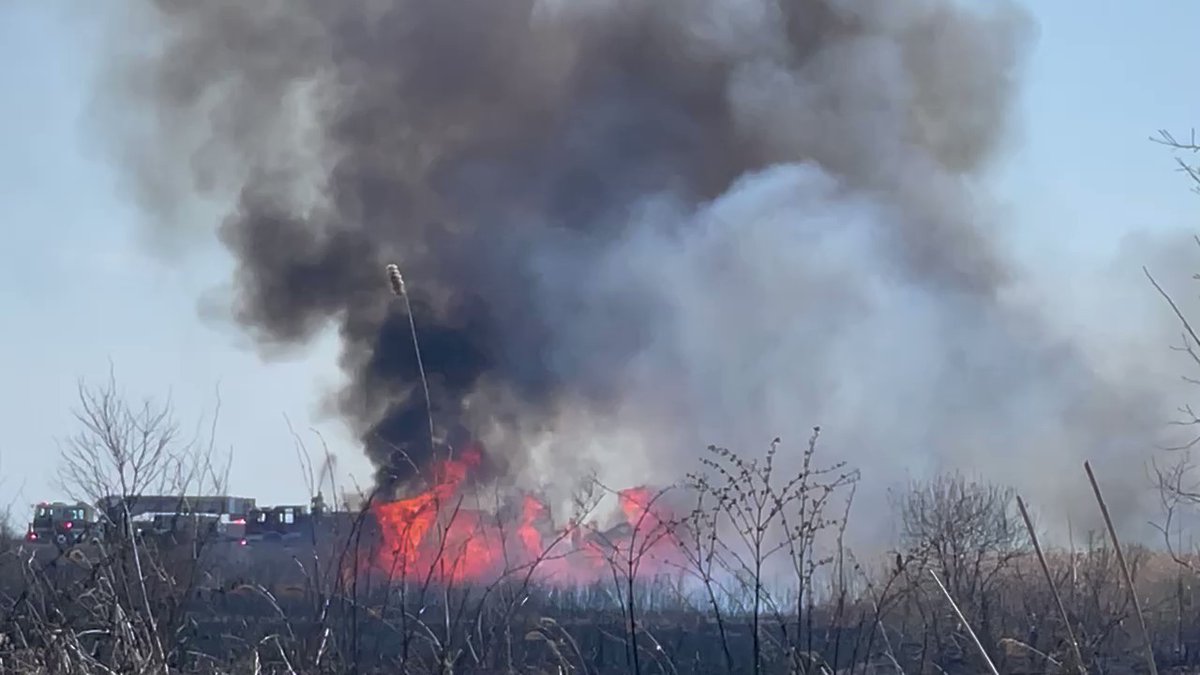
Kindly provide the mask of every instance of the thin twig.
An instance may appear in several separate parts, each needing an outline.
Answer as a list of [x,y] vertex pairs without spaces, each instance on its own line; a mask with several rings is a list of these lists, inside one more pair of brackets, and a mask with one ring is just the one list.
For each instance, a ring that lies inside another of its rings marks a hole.
[[1156,280],[1146,267],[1142,267],[1145,275],[1157,291],[1169,305],[1175,315],[1189,335],[1196,344],[1200,344],[1200,335],[1198,335],[1185,315],[1173,299],[1162,287]]

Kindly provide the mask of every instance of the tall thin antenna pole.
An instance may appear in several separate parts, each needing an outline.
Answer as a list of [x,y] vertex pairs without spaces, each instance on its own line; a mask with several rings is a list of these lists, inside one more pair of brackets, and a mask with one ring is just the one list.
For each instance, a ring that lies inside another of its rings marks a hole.
[[426,406],[431,452],[435,450],[436,445],[430,393],[422,358],[410,300],[405,283],[397,264],[389,264],[386,269],[393,294],[403,299],[407,315]]

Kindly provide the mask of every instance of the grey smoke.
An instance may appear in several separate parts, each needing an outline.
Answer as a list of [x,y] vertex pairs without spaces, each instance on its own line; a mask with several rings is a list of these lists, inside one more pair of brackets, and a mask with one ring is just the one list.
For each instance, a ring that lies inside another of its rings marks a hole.
[[336,401],[382,474],[403,475],[391,458],[397,446],[421,459],[431,451],[406,315],[380,284],[379,270],[394,260],[405,272],[437,420],[450,441],[480,435],[503,471],[520,480],[562,480],[596,468],[613,483],[676,479],[710,442],[756,452],[778,434],[798,450],[814,424],[823,425],[828,456],[860,466],[875,488],[931,470],[958,466],[1018,486],[1048,510],[1089,504],[1079,464],[1084,456],[1128,468],[1162,420],[1157,401],[1143,388],[1099,374],[1078,338],[1050,331],[1044,308],[1012,292],[1022,278],[1001,247],[1004,226],[986,210],[986,173],[1010,137],[1010,111],[1034,28],[1023,10],[1005,2],[960,4],[951,0],[303,0],[265,2],[164,0],[139,4],[139,36],[155,36],[153,50],[119,55],[108,105],[150,111],[143,126],[124,125],[125,159],[145,204],[165,220],[176,221],[180,200],[196,195],[230,204],[219,235],[237,261],[236,318],[265,345],[305,342],[331,321],[340,332],[349,384]]

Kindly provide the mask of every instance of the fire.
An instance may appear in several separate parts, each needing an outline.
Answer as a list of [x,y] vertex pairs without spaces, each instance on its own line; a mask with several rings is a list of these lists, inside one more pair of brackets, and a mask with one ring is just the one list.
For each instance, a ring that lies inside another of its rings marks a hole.
[[657,520],[658,516],[650,510],[655,497],[647,487],[637,487],[623,490],[618,493],[620,507],[630,524],[637,523],[649,518]]
[[517,530],[526,551],[544,551],[543,538],[535,525],[547,511],[545,505],[531,495],[525,495],[523,499],[521,523]]
[[555,530],[548,506],[534,495],[525,494],[509,512],[476,508],[463,484],[483,462],[483,447],[476,444],[466,447],[454,457],[435,465],[427,490],[406,499],[382,503],[373,508],[382,544],[372,566],[392,579],[460,583],[485,583],[513,573],[536,575],[542,580],[577,583],[602,579],[610,564],[629,559],[631,553],[660,563],[670,556],[669,512],[656,502],[656,493],[648,487],[634,487],[616,493],[624,522],[604,532],[593,522],[571,522]]

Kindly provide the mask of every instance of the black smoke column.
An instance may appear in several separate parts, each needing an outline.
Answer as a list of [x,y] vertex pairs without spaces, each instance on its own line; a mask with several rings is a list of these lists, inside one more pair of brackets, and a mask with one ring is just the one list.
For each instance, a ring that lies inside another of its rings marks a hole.
[[[332,321],[340,334],[347,383],[336,404],[383,474],[406,477],[397,448],[421,468],[433,458],[428,411],[438,438],[480,436],[505,470],[535,469],[552,484],[600,467],[616,484],[642,482],[652,470],[672,481],[709,442],[752,450],[776,434],[796,443],[820,422],[838,453],[886,481],[916,466],[968,466],[994,480],[1043,489],[1044,503],[1089,503],[1085,492],[1061,497],[1058,481],[1029,485],[1079,468],[1078,458],[1129,448],[1150,408],[1128,382],[1105,381],[1083,347],[1089,336],[1060,337],[1045,329],[1045,308],[1011,299],[1020,273],[1002,254],[1003,223],[980,197],[982,180],[1003,145],[1030,22],[1011,4],[924,0],[298,0],[285,2],[149,0],[134,2],[138,51],[120,53],[105,93],[116,120],[151,111],[124,147],[126,164],[156,222],[171,222],[183,197],[200,194],[229,206],[219,234],[236,261],[236,318],[265,345],[302,343]],[[382,293],[378,271],[391,262],[404,272],[406,304]]]

